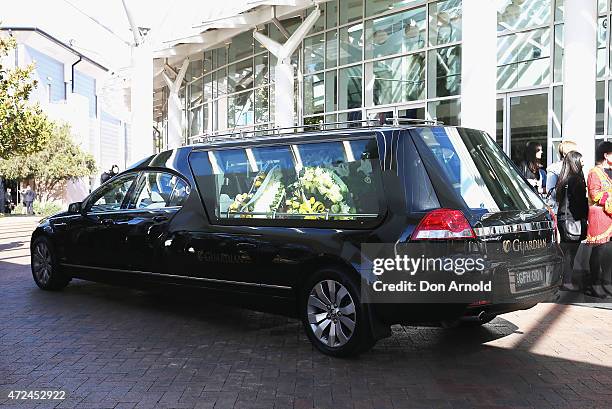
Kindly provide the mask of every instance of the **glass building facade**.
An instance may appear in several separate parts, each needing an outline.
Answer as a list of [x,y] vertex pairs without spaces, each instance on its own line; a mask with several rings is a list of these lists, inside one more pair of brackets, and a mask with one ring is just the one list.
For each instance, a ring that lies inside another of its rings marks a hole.
[[[306,124],[375,118],[402,117],[436,119],[451,125],[461,125],[462,59],[462,0],[335,0],[320,4],[322,14],[292,57],[295,80],[295,124]],[[493,0],[497,7],[497,130],[495,139],[516,162],[521,160],[526,142],[534,140],[543,145],[547,163],[557,160],[556,147],[564,135],[562,130],[564,5],[564,0]],[[185,142],[196,137],[231,131],[264,129],[274,125],[274,56],[253,39],[251,29],[232,38],[225,46],[189,56],[190,63],[180,96],[184,114],[183,133]],[[608,26],[612,8],[609,0],[584,0],[599,2],[597,57],[597,138],[606,138],[612,131],[612,98],[610,38]],[[284,27],[291,34],[313,9],[306,9],[281,22]],[[286,39],[273,23],[258,28],[282,44]],[[159,114],[160,141],[163,137],[166,112]]]

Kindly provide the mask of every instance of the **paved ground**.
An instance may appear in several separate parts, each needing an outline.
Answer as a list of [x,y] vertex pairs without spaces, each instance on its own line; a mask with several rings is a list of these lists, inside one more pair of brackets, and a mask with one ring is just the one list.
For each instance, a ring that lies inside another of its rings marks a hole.
[[[75,280],[64,292],[56,293],[39,291],[31,279],[27,246],[33,221],[26,218],[6,218],[0,222],[0,405],[23,407],[143,408],[147,407],[200,408],[416,408],[425,407],[450,408],[565,407],[569,408],[612,407],[612,309],[544,303],[531,310],[504,315],[482,328],[472,331],[395,327],[393,337],[378,343],[374,350],[357,359],[337,360],[322,355],[311,348],[298,322],[278,316],[210,304],[203,300],[189,300]],[[7,399],[9,390],[64,390],[68,397],[62,402],[17,402]]]

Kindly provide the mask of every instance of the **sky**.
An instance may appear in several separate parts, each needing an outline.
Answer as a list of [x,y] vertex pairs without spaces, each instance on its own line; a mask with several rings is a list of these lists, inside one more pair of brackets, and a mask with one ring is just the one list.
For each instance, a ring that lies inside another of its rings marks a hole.
[[[123,5],[122,0],[28,0],[12,1],[2,0],[3,5],[0,9],[0,21],[3,26],[36,27],[66,43],[71,43],[74,48],[93,59],[115,70],[130,66],[130,44],[134,41]],[[126,0],[138,26],[155,28],[158,32],[173,7],[177,6],[178,1],[162,1]]]

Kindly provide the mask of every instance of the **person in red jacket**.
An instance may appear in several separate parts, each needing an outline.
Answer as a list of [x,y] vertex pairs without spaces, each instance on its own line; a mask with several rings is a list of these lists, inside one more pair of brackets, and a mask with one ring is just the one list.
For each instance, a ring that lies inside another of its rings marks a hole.
[[596,165],[589,173],[587,181],[589,205],[587,236],[586,242],[593,247],[590,262],[592,288],[586,294],[602,298],[612,295],[612,245],[610,241],[612,237],[612,142],[601,142],[596,151]]

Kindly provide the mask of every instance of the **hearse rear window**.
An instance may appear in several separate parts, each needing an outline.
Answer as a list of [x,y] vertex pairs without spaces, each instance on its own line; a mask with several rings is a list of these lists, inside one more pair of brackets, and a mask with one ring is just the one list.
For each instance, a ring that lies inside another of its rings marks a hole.
[[378,150],[375,137],[364,139],[328,142],[317,142],[243,148],[229,148],[216,150],[194,151],[190,156],[190,163],[196,177],[196,181],[209,212],[214,208],[214,217],[218,220],[260,219],[353,221],[372,220],[381,215],[380,194],[382,187]]
[[541,209],[545,206],[542,201],[526,182],[521,178],[510,161],[488,135],[480,131],[461,128],[444,127],[416,128],[414,134],[423,141],[445,175],[457,192],[471,209],[480,210],[491,212]]

